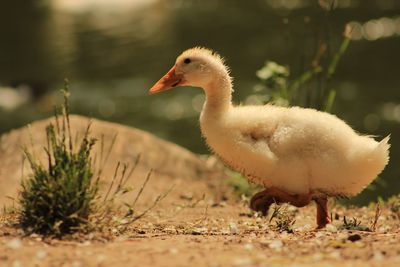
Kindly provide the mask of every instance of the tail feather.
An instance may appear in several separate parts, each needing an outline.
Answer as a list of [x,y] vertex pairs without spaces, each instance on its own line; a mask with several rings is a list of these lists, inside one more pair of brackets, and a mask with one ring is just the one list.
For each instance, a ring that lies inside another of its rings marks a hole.
[[356,162],[354,162],[354,166],[358,166],[354,170],[353,176],[357,178],[357,182],[354,184],[349,192],[349,195],[356,195],[369,184],[382,172],[389,161],[389,150],[390,146],[389,142],[390,138],[390,135],[383,139],[371,150],[366,152],[364,157],[360,156]]
[[389,145],[390,135],[388,135],[388,136],[381,140],[378,145],[376,149],[376,152],[380,154],[382,159],[384,160],[384,166],[386,166],[389,161],[390,156],[389,155],[390,143]]

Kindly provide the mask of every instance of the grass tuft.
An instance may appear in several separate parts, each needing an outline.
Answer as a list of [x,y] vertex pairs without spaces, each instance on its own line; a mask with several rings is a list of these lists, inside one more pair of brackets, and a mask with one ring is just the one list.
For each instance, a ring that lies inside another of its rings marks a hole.
[[20,216],[20,224],[27,233],[40,233],[38,234],[60,236],[74,231],[87,223],[90,215],[93,210],[98,191],[98,180],[93,177],[91,152],[96,140],[90,136],[90,124],[89,124],[79,145],[76,148],[72,140],[69,113],[69,95],[68,84],[66,80],[63,92],[64,102],[61,111],[61,119],[56,110],[55,126],[52,122],[46,127],[47,145],[45,149],[47,160],[47,168],[41,164],[33,154],[25,147],[24,152],[32,170],[32,174],[27,179],[22,181],[22,186],[19,201],[21,207]]
[[373,231],[368,227],[361,224],[363,223],[358,219],[354,217],[353,218],[349,220],[348,220],[345,215],[343,218],[343,224],[338,228],[342,230],[344,229],[346,230],[350,230],[365,231],[369,232]]
[[[116,135],[112,138],[110,146],[106,149],[104,145],[104,135],[100,139],[100,158],[92,157],[92,150],[97,140],[90,136],[90,122],[83,135],[72,137],[69,113],[69,95],[68,81],[66,80],[62,91],[64,99],[60,114],[55,110],[55,124],[51,123],[46,127],[47,145],[44,149],[46,154],[46,166],[42,165],[34,154],[24,147],[24,154],[30,165],[32,173],[27,179],[23,179],[21,185],[22,189],[18,201],[20,207],[17,212],[19,224],[27,234],[34,233],[52,237],[62,237],[69,234],[79,238],[86,233],[96,231],[100,234],[99,239],[114,238],[109,233],[119,233],[127,230],[129,225],[142,218],[159,204],[169,193],[173,187],[169,188],[164,194],[158,195],[154,201],[143,211],[137,211],[136,205],[150,179],[152,170],[148,174],[131,203],[123,202],[124,211],[116,205],[116,199],[134,190],[126,185],[129,179],[139,163],[140,154],[132,166],[118,162],[110,184],[101,198],[99,191],[99,181],[116,140]],[[95,172],[93,167],[96,163],[97,158],[99,166]],[[31,142],[33,147],[33,137],[31,133]]]
[[[282,232],[293,233],[294,231],[293,227],[296,221],[295,220],[295,216],[284,207],[284,209],[282,205],[274,204],[272,213],[269,220],[270,227],[275,231]],[[274,220],[275,224],[271,224]]]

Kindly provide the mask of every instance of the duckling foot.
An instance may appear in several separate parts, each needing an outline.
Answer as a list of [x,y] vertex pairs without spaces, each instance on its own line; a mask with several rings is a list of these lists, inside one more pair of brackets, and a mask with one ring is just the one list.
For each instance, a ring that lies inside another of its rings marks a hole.
[[255,211],[261,211],[264,216],[266,216],[269,208],[272,203],[288,203],[297,207],[303,207],[309,204],[312,198],[311,194],[297,195],[292,195],[285,192],[279,189],[271,187],[263,191],[258,193],[253,196],[250,202],[250,208]]
[[331,223],[331,220],[328,213],[327,201],[327,197],[322,197],[314,199],[317,205],[317,229],[321,229],[326,227],[327,224]]
[[268,213],[269,208],[274,201],[273,197],[272,197],[268,194],[268,190],[264,190],[255,194],[251,199],[250,202],[250,208],[255,211],[257,212],[261,212],[263,216],[266,216]]

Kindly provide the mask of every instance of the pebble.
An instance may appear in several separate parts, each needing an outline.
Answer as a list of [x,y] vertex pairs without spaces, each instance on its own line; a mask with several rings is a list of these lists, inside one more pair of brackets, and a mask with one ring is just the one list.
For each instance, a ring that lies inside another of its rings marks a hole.
[[229,225],[229,229],[231,234],[235,234],[234,235],[239,233],[239,230],[237,226],[234,222],[230,222]]
[[348,237],[347,239],[353,242],[355,242],[360,240],[363,238],[358,234],[353,234],[349,236]]
[[193,228],[191,232],[191,234],[197,235],[206,234],[208,231],[208,229],[204,227],[195,227],[197,228]]
[[248,251],[252,251],[254,247],[251,243],[248,243],[244,245],[244,249]]
[[38,250],[36,253],[36,258],[39,259],[43,259],[47,257],[48,253],[44,250]]
[[297,212],[298,210],[298,208],[294,206],[289,205],[287,208],[287,211],[290,212]]
[[170,234],[174,234],[178,232],[177,231],[175,227],[174,226],[170,226],[168,227],[167,227],[163,229],[164,231],[165,232]]
[[12,239],[6,243],[6,247],[11,249],[16,250],[20,249],[22,247],[22,243],[20,239],[16,238],[15,238],[13,239]]
[[221,229],[221,234],[224,235],[229,235],[230,233],[229,229],[225,228]]
[[105,261],[107,257],[105,257],[107,256],[103,254],[99,254],[98,256],[97,254],[96,261],[98,264],[99,264]]
[[343,240],[347,240],[349,237],[348,233],[344,232],[340,232],[339,234],[338,232],[337,239]]
[[315,236],[316,238],[320,238],[326,236],[326,233],[320,231],[316,233]]
[[326,230],[333,233],[337,232],[337,227],[332,224],[327,224],[326,226]]
[[280,240],[275,240],[269,243],[269,248],[277,250],[281,250],[281,249],[283,246],[283,242]]
[[297,231],[304,232],[308,231],[312,229],[312,226],[310,224],[306,224],[303,226],[301,226],[296,229]]
[[373,254],[372,260],[373,259],[375,261],[380,261],[384,260],[384,256],[382,252],[378,251],[375,251]]
[[341,257],[341,255],[339,251],[334,251],[330,253],[329,254],[329,258],[334,259],[340,259]]
[[313,253],[312,259],[313,257],[313,260],[317,261],[321,261],[324,257],[322,253],[318,252],[314,254]]
[[178,252],[179,252],[177,248],[170,248],[169,251],[171,254],[178,254]]
[[90,246],[91,245],[91,241],[87,240],[85,241],[82,243],[81,242],[81,246]]
[[253,265],[254,263],[252,259],[248,258],[238,258],[234,260],[233,265],[236,266],[246,266]]

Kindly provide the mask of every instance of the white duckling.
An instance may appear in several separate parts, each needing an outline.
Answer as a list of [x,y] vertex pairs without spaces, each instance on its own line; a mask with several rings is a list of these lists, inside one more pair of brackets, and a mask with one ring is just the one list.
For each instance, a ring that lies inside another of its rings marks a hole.
[[286,108],[268,104],[261,106],[236,106],[231,103],[232,80],[222,58],[217,54],[205,48],[192,48],[184,52],[178,57],[174,66],[148,92],[152,94],[179,86],[189,86],[200,87],[205,91],[206,99],[200,117],[201,130],[209,147],[230,167],[246,176],[249,180],[265,187],[264,191],[257,193],[251,200],[250,206],[253,210],[260,211],[265,215],[273,202],[288,203],[300,207],[308,205],[312,199],[317,203],[317,224],[320,229],[330,222],[327,206],[327,196],[354,196],[360,192],[377,177],[387,164],[389,159],[389,136],[378,142],[368,136],[359,135],[346,123],[333,115],[315,110],[297,107]]

